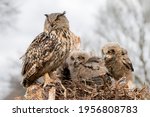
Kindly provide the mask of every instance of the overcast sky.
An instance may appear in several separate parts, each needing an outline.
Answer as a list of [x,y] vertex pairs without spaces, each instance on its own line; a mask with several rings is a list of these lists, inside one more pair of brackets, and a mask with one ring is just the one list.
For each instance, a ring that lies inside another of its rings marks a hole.
[[[0,35],[0,78],[5,78],[5,79],[9,78],[9,75],[13,73],[11,72],[20,73],[20,69],[16,70],[17,69],[12,69],[14,66],[12,61],[16,61],[16,64],[20,64],[21,62],[19,59],[23,54],[31,42],[35,37],[37,35],[41,32],[43,31],[43,27],[45,18],[44,14],[47,13],[57,12],[61,12],[66,11],[66,15],[68,18],[70,22],[70,28],[72,32],[81,37],[86,37],[91,36],[95,25],[95,18],[99,8],[104,6],[105,2],[105,0],[28,0],[24,1],[22,0],[22,2],[20,1],[19,0],[18,7],[20,11],[17,20],[15,24],[15,29],[10,29],[6,32]],[[8,87],[7,80],[2,84],[0,79],[0,93],[1,91],[2,93],[2,88],[7,87]],[[1,93],[0,94],[0,99],[2,98]]]

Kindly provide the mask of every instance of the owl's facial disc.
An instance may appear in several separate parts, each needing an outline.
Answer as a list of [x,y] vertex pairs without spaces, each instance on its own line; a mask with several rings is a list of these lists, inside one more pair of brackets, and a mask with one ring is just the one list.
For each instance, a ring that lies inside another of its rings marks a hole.
[[77,67],[82,63],[82,61],[78,59],[77,58],[74,62],[74,66]]
[[63,30],[67,29],[68,31],[69,27],[69,22],[66,16],[65,15],[66,12],[65,11],[62,13],[57,13],[45,14],[46,18],[44,27],[44,31],[49,33],[50,32],[53,30],[59,29],[63,29]]
[[109,49],[104,55],[104,60],[109,61],[115,58],[115,50],[113,49]]

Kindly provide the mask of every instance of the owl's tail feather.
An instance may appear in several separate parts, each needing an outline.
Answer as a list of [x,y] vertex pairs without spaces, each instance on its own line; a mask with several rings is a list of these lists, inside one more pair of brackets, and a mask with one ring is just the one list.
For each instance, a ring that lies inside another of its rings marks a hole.
[[32,66],[28,71],[25,71],[27,72],[23,75],[24,77],[24,78],[21,84],[25,87],[29,87],[32,83],[33,85],[33,82],[36,80],[37,76],[36,78],[37,68],[36,70],[37,65],[35,64],[33,65]]

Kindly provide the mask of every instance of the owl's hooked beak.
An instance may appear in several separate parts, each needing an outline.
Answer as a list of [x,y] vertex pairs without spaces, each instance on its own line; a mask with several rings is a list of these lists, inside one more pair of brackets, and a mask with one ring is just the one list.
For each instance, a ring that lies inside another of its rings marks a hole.
[[77,67],[78,67],[78,63],[76,62],[74,62],[74,66]]
[[65,11],[61,14],[64,15],[66,14],[66,11]]
[[76,67],[78,67],[80,63],[78,60],[75,60],[74,65]]
[[112,59],[112,56],[110,55],[104,54],[103,53],[102,58],[107,61],[108,60]]

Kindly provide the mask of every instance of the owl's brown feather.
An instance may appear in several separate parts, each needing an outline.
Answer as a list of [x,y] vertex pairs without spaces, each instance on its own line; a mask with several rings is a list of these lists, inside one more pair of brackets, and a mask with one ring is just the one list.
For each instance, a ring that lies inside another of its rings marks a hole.
[[134,69],[130,59],[129,58],[127,54],[125,54],[124,56],[123,54],[122,61],[123,63],[129,70],[134,71]]
[[41,49],[41,46],[40,48],[39,43],[43,43],[47,37],[46,38],[46,34],[47,33],[43,32],[39,34],[32,42],[28,48],[24,56],[23,57],[23,62],[24,60],[22,71],[22,75],[25,75],[29,70],[30,72],[30,67],[31,69],[34,64],[37,66],[39,63],[36,63],[40,61],[38,61],[39,55],[40,54],[38,54]]

